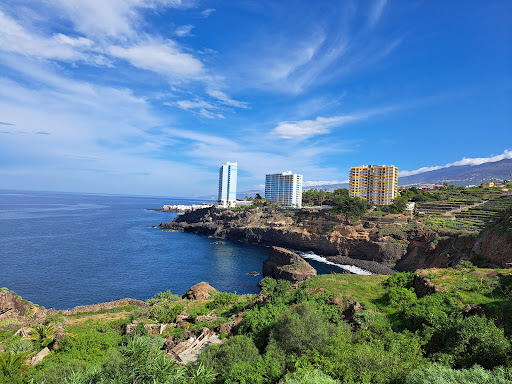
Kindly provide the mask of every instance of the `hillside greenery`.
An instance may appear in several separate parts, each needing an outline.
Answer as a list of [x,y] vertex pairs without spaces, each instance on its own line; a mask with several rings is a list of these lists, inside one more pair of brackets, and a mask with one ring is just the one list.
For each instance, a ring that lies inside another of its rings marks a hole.
[[[467,262],[455,269],[434,269],[411,273],[398,273],[392,276],[320,275],[293,288],[289,282],[264,279],[260,296],[216,292],[210,299],[198,300],[184,299],[167,291],[148,300],[149,308],[120,307],[96,312],[68,315],[59,312],[25,325],[35,331],[28,337],[13,336],[22,324],[15,321],[0,324],[0,383],[300,383],[512,383],[511,337],[512,333],[512,273],[508,270],[479,269]],[[198,335],[205,327],[214,330],[240,316],[244,316],[230,335],[222,334],[223,345],[212,344],[203,350],[196,361],[183,366],[166,353],[165,342]],[[160,334],[149,334],[143,325],[175,321],[177,314],[188,314],[188,319]],[[53,344],[60,332],[59,346],[40,363],[31,367],[28,360],[46,345]],[[425,295],[414,282],[421,278],[429,278],[440,292]],[[138,324],[131,333],[127,333],[128,324]]]

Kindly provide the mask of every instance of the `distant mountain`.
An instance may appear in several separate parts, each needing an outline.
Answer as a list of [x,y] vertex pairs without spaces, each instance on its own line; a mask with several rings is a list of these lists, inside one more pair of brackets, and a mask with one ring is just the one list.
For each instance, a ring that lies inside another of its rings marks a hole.
[[303,190],[307,190],[318,189],[316,190],[322,189],[327,191],[330,192],[334,191],[335,189],[346,188],[348,189],[349,185],[348,183],[339,183],[337,184],[331,184],[319,185],[304,187]]
[[496,179],[500,181],[505,179],[510,180],[512,171],[512,159],[505,159],[495,162],[491,162],[478,165],[453,166],[409,176],[399,177],[399,185],[407,186],[418,185],[441,184],[445,182],[459,186],[476,185]]

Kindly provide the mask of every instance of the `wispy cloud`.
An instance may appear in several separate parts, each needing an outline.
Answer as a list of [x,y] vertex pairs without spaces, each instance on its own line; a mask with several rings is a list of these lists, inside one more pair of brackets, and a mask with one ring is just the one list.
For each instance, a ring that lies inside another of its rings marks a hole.
[[215,13],[215,9],[211,8],[210,8],[203,10],[201,13],[202,16],[206,18],[208,18],[214,11]]
[[423,167],[416,170],[410,171],[400,171],[398,176],[409,176],[436,170],[450,167],[455,166],[463,166],[468,165],[472,166],[479,165],[486,163],[495,162],[500,161],[506,159],[512,159],[512,150],[505,150],[503,154],[488,157],[478,158],[464,158],[461,160],[441,166],[433,166]]
[[217,112],[212,112],[212,110],[216,110],[220,108],[213,104],[203,100],[197,98],[194,100],[181,100],[174,102],[165,102],[162,104],[173,107],[174,106],[186,111],[189,111],[195,114],[205,118],[211,119],[218,118],[223,119],[226,117],[222,114]]
[[277,127],[272,130],[272,134],[284,139],[305,139],[318,134],[326,134],[330,132],[329,128],[335,126],[340,125],[346,122],[353,120],[353,116],[337,116],[328,118],[322,117],[318,117],[314,120],[290,121],[280,122]]
[[77,31],[86,35],[111,38],[111,37],[122,38],[132,37],[138,34],[137,28],[141,25],[143,18],[141,10],[160,10],[168,8],[189,8],[195,5],[194,1],[178,0],[111,0],[107,1],[99,0],[90,0],[86,1],[78,0],[56,0],[54,3],[63,11],[73,23]]
[[0,125],[12,126],[16,125],[14,124],[5,122],[1,122],[0,120]]
[[373,6],[370,10],[370,12],[368,18],[368,22],[370,26],[374,25],[378,22],[382,15],[384,9],[387,3],[387,0],[376,0]]
[[175,30],[174,34],[179,37],[191,36],[191,32],[194,27],[194,25],[190,25],[190,24],[188,25],[184,25],[177,28]]
[[228,95],[220,91],[216,90],[207,90],[208,95],[209,95],[214,98],[217,99],[223,104],[230,106],[241,108],[248,108],[248,103],[235,100],[231,99]]
[[164,75],[172,76],[176,75],[193,76],[198,75],[204,71],[203,63],[189,54],[181,52],[178,46],[171,41],[160,42],[154,41],[147,41],[128,47],[114,46],[110,47],[110,52],[112,56],[126,60],[136,67],[152,71]]

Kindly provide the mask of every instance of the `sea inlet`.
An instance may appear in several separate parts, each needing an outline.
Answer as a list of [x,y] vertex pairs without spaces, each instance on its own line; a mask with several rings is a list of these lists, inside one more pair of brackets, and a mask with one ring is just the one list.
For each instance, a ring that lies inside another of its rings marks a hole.
[[[159,292],[169,290],[176,294],[184,294],[190,286],[205,280],[219,290],[242,294],[260,292],[256,284],[262,277],[249,275],[251,271],[261,272],[263,261],[268,257],[269,247],[229,241],[220,245],[214,244],[217,239],[189,233],[165,232],[155,226],[164,221],[171,221],[178,213],[151,211],[146,208],[159,208],[166,204],[197,204],[205,202],[201,200],[159,197],[0,190],[0,287],[6,287],[28,300],[48,308],[62,309],[114,300],[126,297],[145,300]],[[308,259],[319,274],[342,272],[339,267]]]

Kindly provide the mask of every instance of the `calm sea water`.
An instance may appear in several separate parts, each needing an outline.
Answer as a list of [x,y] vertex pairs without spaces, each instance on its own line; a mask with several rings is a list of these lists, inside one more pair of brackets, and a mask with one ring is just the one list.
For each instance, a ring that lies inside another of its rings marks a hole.
[[[214,245],[214,239],[194,234],[164,231],[153,227],[164,221],[171,221],[177,214],[149,211],[144,208],[159,208],[166,204],[190,204],[202,202],[198,200],[169,198],[46,192],[33,192],[0,190],[0,287],[7,287],[28,300],[48,308],[64,309],[128,297],[145,300],[157,293],[168,289],[177,294],[184,294],[190,286],[205,280],[219,290],[240,293],[258,293],[257,284],[261,278],[248,275],[251,271],[261,272],[263,260],[268,257],[269,247],[227,241],[227,245]],[[320,274],[339,272],[339,268],[308,260]]]

